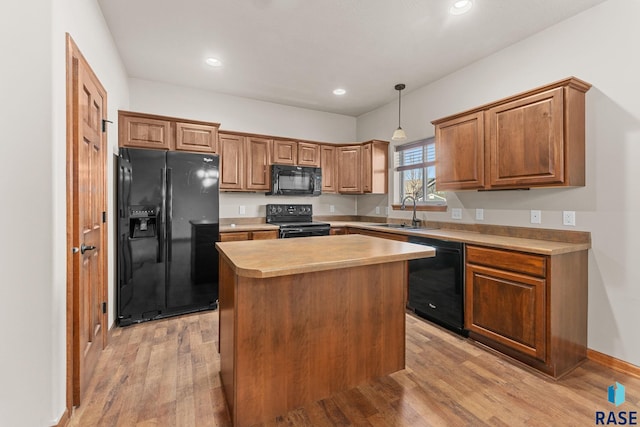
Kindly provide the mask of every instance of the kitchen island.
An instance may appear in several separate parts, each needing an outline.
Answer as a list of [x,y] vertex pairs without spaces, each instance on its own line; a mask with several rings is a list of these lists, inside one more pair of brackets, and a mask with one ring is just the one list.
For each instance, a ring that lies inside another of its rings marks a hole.
[[268,420],[308,403],[356,386],[369,380],[403,369],[405,362],[405,314],[408,260],[434,256],[435,252],[431,247],[361,235],[343,235],[285,239],[217,243],[220,259],[219,331],[221,380],[234,427],[248,426]]

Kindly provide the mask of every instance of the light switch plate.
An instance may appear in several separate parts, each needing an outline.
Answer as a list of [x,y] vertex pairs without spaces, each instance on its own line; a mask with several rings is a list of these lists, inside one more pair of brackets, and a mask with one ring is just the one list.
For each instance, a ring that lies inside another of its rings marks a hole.
[[563,211],[563,225],[571,226],[575,226],[576,224],[575,211]]
[[451,213],[451,218],[454,219],[462,219],[462,209],[458,208],[452,208]]
[[243,205],[239,205],[239,215],[245,215],[246,213],[246,207]]
[[335,205],[330,205],[330,213],[334,213],[335,211]]
[[375,209],[375,213],[378,214],[380,214],[380,207],[376,207]]
[[475,216],[476,220],[484,220],[484,211],[482,208],[478,208],[477,207]]
[[533,224],[541,224],[541,211],[539,210],[531,210],[530,213],[530,222]]

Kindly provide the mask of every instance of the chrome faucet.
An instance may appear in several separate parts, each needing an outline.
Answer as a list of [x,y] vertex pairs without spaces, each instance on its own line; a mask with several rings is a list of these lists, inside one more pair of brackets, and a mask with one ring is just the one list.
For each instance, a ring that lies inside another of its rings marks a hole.
[[404,210],[406,207],[405,203],[407,199],[409,199],[413,200],[413,209],[412,226],[414,227],[418,227],[419,223],[419,222],[416,217],[416,201],[415,197],[411,196],[405,196],[402,200],[400,209]]

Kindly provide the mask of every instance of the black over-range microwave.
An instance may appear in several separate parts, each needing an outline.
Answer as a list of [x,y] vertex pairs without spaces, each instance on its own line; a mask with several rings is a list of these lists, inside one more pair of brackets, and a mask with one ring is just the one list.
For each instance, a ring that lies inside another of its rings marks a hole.
[[321,195],[322,179],[321,168],[300,166],[272,164],[271,167],[271,191],[266,195],[274,195],[317,196]]

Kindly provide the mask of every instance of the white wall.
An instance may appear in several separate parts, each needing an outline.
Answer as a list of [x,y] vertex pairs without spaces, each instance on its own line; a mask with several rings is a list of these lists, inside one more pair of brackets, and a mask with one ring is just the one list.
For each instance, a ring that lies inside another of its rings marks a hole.
[[[3,425],[20,426],[43,426],[56,424],[65,407],[66,377],[66,234],[66,151],[65,32],[70,32],[108,91],[110,116],[115,109],[128,107],[127,83],[124,71],[95,1],[71,0],[41,0],[33,2],[2,2],[0,9],[0,42],[5,58],[0,84],[3,101],[1,115],[5,141],[0,147],[0,155],[5,161],[0,173],[0,195],[3,204],[0,210],[0,222],[4,227],[0,248],[2,283],[0,287],[0,324],[3,328],[0,363],[0,415]],[[112,146],[118,142],[114,132],[108,137]]]
[[[129,79],[131,110],[140,112],[221,123],[220,129],[335,143],[355,141],[356,127],[356,119],[353,117],[292,107],[244,98],[137,79]],[[329,214],[329,209],[332,204],[335,208],[334,214],[351,215],[356,214],[356,196],[326,194],[319,197],[297,198],[274,196],[266,196],[262,193],[231,193],[221,192],[220,197],[220,218],[251,217],[265,217],[265,205],[269,203],[309,203],[313,205],[314,214],[319,215]],[[239,206],[245,206],[245,215],[239,214]]]
[[[485,223],[531,227],[529,209],[542,209],[542,227],[591,231],[593,245],[589,258],[589,348],[640,366],[640,342],[637,331],[640,320],[640,271],[633,265],[640,256],[640,223],[637,219],[640,205],[636,183],[640,182],[640,81],[640,57],[634,53],[640,34],[637,18],[640,14],[640,2],[633,0],[611,0],[422,88],[409,88],[403,99],[402,125],[412,140],[434,135],[433,120],[574,75],[593,85],[586,98],[586,116],[587,184],[584,188],[564,189],[541,189],[519,192],[466,192],[448,193],[449,206],[463,208],[463,222],[474,222],[474,208],[485,208]],[[397,103],[392,103],[358,118],[358,139],[385,138],[395,127]],[[564,227],[560,219],[562,210],[576,210],[577,227]],[[444,213],[419,213],[421,219],[450,220],[450,212]]]

